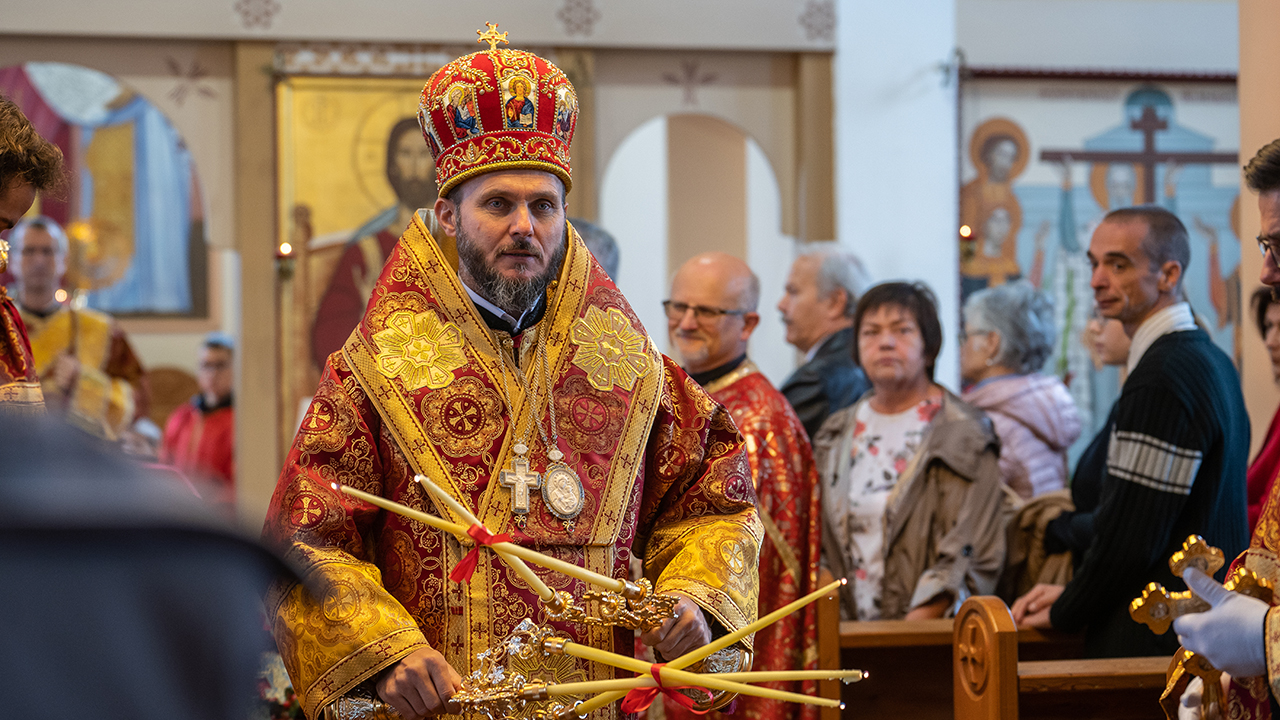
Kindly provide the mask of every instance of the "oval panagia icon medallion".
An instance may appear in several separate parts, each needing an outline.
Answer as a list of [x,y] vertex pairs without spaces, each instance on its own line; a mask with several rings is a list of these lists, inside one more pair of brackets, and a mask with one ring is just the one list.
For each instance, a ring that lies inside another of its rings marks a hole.
[[549,466],[544,474],[542,489],[543,499],[551,513],[562,520],[571,520],[577,517],[582,510],[585,502],[585,489],[579,477],[569,466],[562,463],[554,463]]

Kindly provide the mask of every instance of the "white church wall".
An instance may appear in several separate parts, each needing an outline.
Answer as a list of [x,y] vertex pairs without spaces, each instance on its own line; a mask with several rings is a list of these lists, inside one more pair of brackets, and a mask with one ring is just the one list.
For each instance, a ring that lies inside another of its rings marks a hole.
[[535,3],[498,0],[482,3],[460,3],[441,0],[387,0],[358,4],[343,0],[131,0],[125,3],[96,0],[51,0],[23,5],[21,11],[4,12],[6,33],[110,36],[439,43],[474,44],[476,29],[495,21],[522,48],[531,44],[561,46],[799,50],[831,50],[832,0],[646,0],[642,2],[608,2],[592,0]]
[[982,67],[1011,67],[1132,70],[1212,73],[1235,72],[1238,65],[1238,5],[1232,0],[956,0],[956,40],[970,65]]
[[665,299],[669,280],[667,269],[667,155],[666,118],[662,117],[647,122],[621,142],[602,176],[600,204],[600,224],[613,235],[619,247],[620,258],[617,284],[661,352],[668,353],[666,321],[660,302]]
[[795,239],[781,232],[781,206],[778,182],[763,151],[753,139],[746,139],[747,198],[747,261],[760,281],[761,291],[758,307],[760,322],[750,341],[749,354],[764,375],[778,388],[795,367],[796,353],[785,341],[785,327],[776,308],[783,295],[783,287],[796,251]]
[[846,0],[840,3],[835,70],[838,240],[862,258],[875,282],[900,279],[925,281],[938,296],[945,340],[936,367],[936,380],[952,389],[958,389],[958,359],[956,333],[958,328],[957,163],[956,91],[954,80],[941,66],[950,61],[955,44],[956,0],[904,0],[894,3]]

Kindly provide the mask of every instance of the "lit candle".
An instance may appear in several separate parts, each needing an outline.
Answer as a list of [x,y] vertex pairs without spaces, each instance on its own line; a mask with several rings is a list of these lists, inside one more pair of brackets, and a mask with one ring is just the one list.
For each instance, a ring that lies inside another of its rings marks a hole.
[[[471,540],[464,527],[408,507],[390,500],[343,485],[332,483],[333,487],[342,492],[384,509],[418,521],[440,530],[453,533],[460,538]],[[550,600],[555,593],[518,557],[511,557],[501,551],[498,546],[520,547],[510,543],[497,543],[494,548],[508,565],[528,583],[543,600]]]
[[[755,622],[708,644],[668,663],[666,667],[679,669],[686,667],[736,642],[744,637],[761,629],[826,595],[848,582],[842,578],[760,618]],[[623,697],[625,692],[612,691],[602,693],[576,706],[577,716],[582,717]]]
[[[761,697],[783,701],[831,707],[842,707],[840,700],[812,696],[755,686],[727,680],[714,673],[695,673],[677,669],[666,665],[659,671],[666,686],[688,686]],[[651,663],[569,641],[562,645],[564,654],[640,673],[649,674]],[[580,683],[580,692],[594,692],[589,688],[582,688]],[[577,712],[580,716],[585,713],[579,705]]]
[[[861,670],[787,670],[785,671],[753,671],[715,674],[714,678],[736,682],[771,682],[838,679],[847,683],[861,681],[866,676]],[[656,686],[656,681],[648,674],[637,677],[608,680],[553,684],[545,685],[545,691],[548,696],[579,695],[614,690],[626,690]]]
[[[621,593],[625,588],[625,582],[546,555],[534,550],[510,543],[498,543],[492,547],[501,554],[509,553],[518,557],[511,559],[518,562],[520,558],[609,590]],[[419,474],[414,478],[434,496],[439,499],[455,513],[474,525],[482,525],[476,516],[444,490],[424,475]]]

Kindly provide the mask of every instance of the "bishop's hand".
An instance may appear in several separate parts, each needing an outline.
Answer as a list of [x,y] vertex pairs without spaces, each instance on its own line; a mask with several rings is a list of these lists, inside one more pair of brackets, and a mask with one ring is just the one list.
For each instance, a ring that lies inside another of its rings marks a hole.
[[1214,667],[1237,677],[1258,677],[1267,673],[1264,637],[1264,624],[1269,605],[1259,599],[1228,590],[1195,567],[1188,567],[1182,577],[1192,591],[1212,607],[1206,612],[1185,615],[1175,620],[1173,626],[1184,649],[1203,655]]
[[428,646],[414,652],[400,661],[377,682],[376,689],[380,698],[395,709],[404,720],[415,720],[447,712],[454,713],[460,712],[457,704],[448,701],[461,686],[461,677],[447,662],[442,654]]
[[661,626],[641,635],[641,641],[661,654],[664,659],[673,660],[707,644],[711,641],[711,632],[700,606],[687,597],[681,596],[674,610],[675,617],[667,619]]

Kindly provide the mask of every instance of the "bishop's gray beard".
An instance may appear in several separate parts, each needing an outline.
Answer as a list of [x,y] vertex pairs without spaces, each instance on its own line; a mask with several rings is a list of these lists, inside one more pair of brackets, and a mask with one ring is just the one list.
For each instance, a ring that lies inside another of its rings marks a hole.
[[[517,319],[530,309],[558,274],[567,248],[563,229],[560,241],[543,273],[527,279],[514,279],[505,277],[495,271],[488,263],[482,252],[471,240],[460,223],[457,227],[456,244],[460,262],[478,287],[472,288],[485,298]],[[503,249],[540,253],[542,249],[530,240],[515,240]]]

